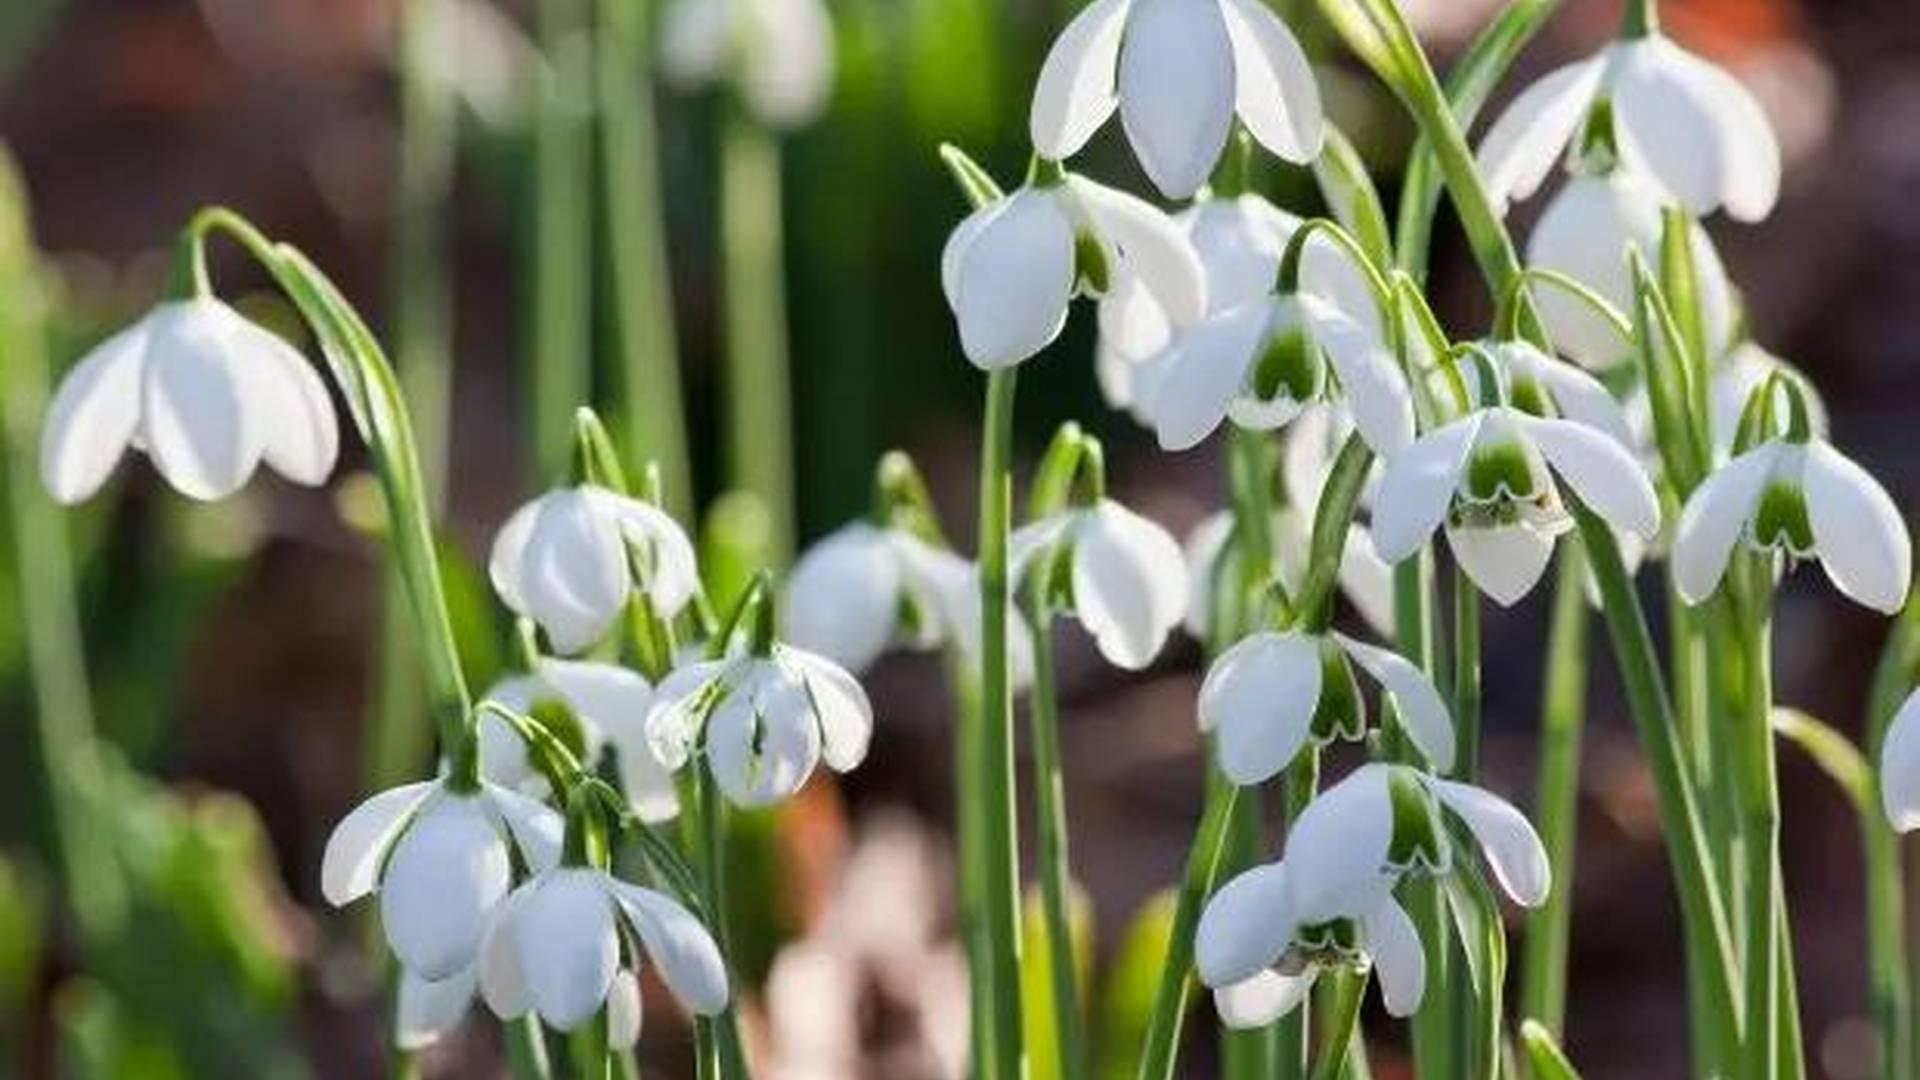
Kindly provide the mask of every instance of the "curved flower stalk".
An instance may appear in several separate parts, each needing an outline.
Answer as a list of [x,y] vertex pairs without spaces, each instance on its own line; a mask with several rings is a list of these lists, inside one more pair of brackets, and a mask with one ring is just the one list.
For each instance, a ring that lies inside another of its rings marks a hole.
[[1661,523],[1658,500],[1642,466],[1619,441],[1571,419],[1534,417],[1496,397],[1497,404],[1482,407],[1425,435],[1387,465],[1377,498],[1372,531],[1380,558],[1395,564],[1415,554],[1442,523],[1455,558],[1482,592],[1508,607],[1529,593],[1546,568],[1558,536],[1573,527],[1558,486],[1564,482],[1614,530],[1653,539]]
[[166,301],[86,354],[65,376],[51,404],[41,435],[41,476],[55,501],[73,505],[95,494],[130,447],[144,453],[173,488],[194,499],[213,500],[231,495],[249,480],[261,462],[292,481],[312,487],[324,483],[336,462],[339,440],[337,421],[324,383],[299,351],[275,334],[256,325],[209,292],[203,281],[190,296]]
[[[589,769],[598,765],[608,744],[614,748],[623,792],[637,818],[650,824],[672,820],[679,812],[679,801],[673,778],[656,757],[646,734],[645,720],[653,698],[653,688],[642,675],[618,665],[594,661],[539,658],[532,673],[510,677],[492,686],[482,698],[541,723],[572,750]],[[552,793],[550,783],[533,761],[525,741],[499,713],[483,709],[478,721],[480,768],[487,780],[540,799]]]
[[377,891],[383,933],[404,969],[431,983],[455,977],[474,962],[488,913],[508,894],[516,852],[522,864],[536,871],[554,867],[560,855],[563,823],[559,814],[533,800],[483,780],[477,790],[461,791],[444,779],[402,785],[372,796],[344,818],[329,837],[322,859],[322,893],[336,908]]
[[1684,49],[1652,28],[1643,28],[1592,57],[1558,69],[1529,87],[1494,121],[1476,154],[1488,197],[1497,211],[1510,201],[1530,197],[1598,110],[1609,115],[1620,157],[1699,217],[1720,208],[1739,221],[1757,221],[1769,215],[1778,197],[1781,174],[1781,151],[1766,115],[1754,97],[1730,74]]
[[1303,165],[1318,157],[1325,133],[1320,96],[1307,56],[1283,20],[1257,0],[1094,0],[1063,30],[1050,51],[1036,85],[1029,119],[1033,144],[1043,156],[1061,161],[1077,153],[1117,108],[1142,169],[1167,198],[1188,199],[1202,186],[1225,148],[1236,114],[1254,138],[1284,160]]
[[678,771],[699,751],[722,791],[739,807],[769,806],[797,792],[822,760],[835,771],[846,772],[858,766],[866,755],[873,726],[872,708],[858,681],[839,665],[814,653],[769,640],[744,655],[697,661],[675,670],[657,687],[654,702],[646,717],[646,731],[657,757],[669,770]]
[[[1332,222],[1314,221],[1292,231],[1277,273],[1254,299],[1217,312],[1177,336],[1164,361],[1148,408],[1162,449],[1181,450],[1197,445],[1226,418],[1245,429],[1270,430],[1285,426],[1312,405],[1337,399],[1346,405],[1371,449],[1387,458],[1413,441],[1415,416],[1411,391],[1382,327],[1386,290],[1357,248]],[[1325,258],[1348,263],[1348,271],[1312,270],[1306,257],[1321,241],[1334,251]],[[1339,295],[1354,276],[1372,286],[1360,296]]]
[[794,129],[816,120],[828,103],[834,68],[833,26],[827,9],[819,0],[674,0],[664,9],[660,34],[660,68],[667,81],[689,91],[728,79],[760,122],[777,129]]
[[488,1007],[505,1020],[533,1012],[548,1026],[563,1031],[576,1029],[605,1007],[609,1010],[610,1043],[624,1037],[629,1046],[638,1033],[639,1013],[634,975],[650,960],[673,995],[697,1016],[714,1016],[724,1011],[730,998],[727,970],[715,939],[694,915],[666,894],[620,880],[603,869],[573,865],[545,869],[504,898],[489,920],[480,953],[479,982]]
[[599,641],[624,609],[633,588],[642,589],[658,618],[670,619],[685,607],[700,589],[692,545],[678,523],[656,507],[590,483],[551,491],[522,506],[502,526],[493,544],[488,571],[496,592],[511,610],[538,623],[557,653],[579,653]]
[[1122,281],[1146,290],[1173,326],[1195,323],[1206,311],[1206,279],[1198,257],[1181,229],[1164,213],[1139,198],[1062,170],[1058,164],[1040,159],[1025,186],[975,209],[950,235],[941,258],[942,289],[957,321],[964,352],[978,368],[991,370],[1019,364],[1050,344],[1061,330],[1074,295],[1103,296]]
[[1806,409],[1810,432],[1815,438],[1826,439],[1829,429],[1828,413],[1815,387],[1795,366],[1750,340],[1733,347],[1714,368],[1709,389],[1709,420],[1712,445],[1716,453],[1731,455],[1745,408],[1755,392],[1776,375],[1791,381],[1799,390]]
[[1511,804],[1478,787],[1437,778],[1406,766],[1369,763],[1317,796],[1293,824],[1283,860],[1241,873],[1215,893],[1202,914],[1196,936],[1195,957],[1201,981],[1214,990],[1217,1010],[1231,1027],[1263,1026],[1296,1007],[1323,970],[1371,966],[1379,977],[1388,1012],[1404,1017],[1418,1011],[1425,987],[1425,958],[1418,932],[1392,891],[1408,875],[1452,873],[1456,853],[1441,808],[1457,816],[1477,842],[1503,891],[1516,902],[1531,908],[1545,901],[1551,875],[1545,849],[1531,825]]
[[1016,530],[1009,542],[1011,576],[1016,582],[1032,571],[1046,575],[1046,586],[1054,592],[1050,609],[1072,613],[1093,637],[1102,656],[1118,667],[1136,671],[1150,664],[1173,629],[1180,624],[1188,606],[1188,584],[1179,544],[1160,526],[1102,495],[1090,505],[1064,509]]
[[1455,762],[1454,731],[1445,702],[1424,672],[1395,652],[1335,632],[1263,631],[1245,637],[1214,660],[1199,691],[1198,718],[1201,732],[1213,733],[1221,772],[1240,786],[1263,783],[1284,771],[1308,742],[1320,747],[1339,739],[1357,741],[1368,733],[1368,712],[1352,667],[1358,664],[1394,703],[1401,724],[1413,744],[1437,771],[1449,771]]

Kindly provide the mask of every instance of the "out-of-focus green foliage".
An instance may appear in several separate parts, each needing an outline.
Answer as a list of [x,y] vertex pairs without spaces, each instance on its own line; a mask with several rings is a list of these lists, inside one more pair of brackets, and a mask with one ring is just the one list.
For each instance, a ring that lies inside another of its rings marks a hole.
[[1168,949],[1177,899],[1175,891],[1169,888],[1153,895],[1141,906],[1124,933],[1106,976],[1100,985],[1095,1028],[1090,1044],[1095,1051],[1095,1074],[1103,1080],[1130,1080],[1136,1075]]
[[[1065,1080],[1060,1071],[1059,1034],[1056,1025],[1049,932],[1038,890],[1029,889],[1022,906],[1022,1019],[1031,1080]],[[1069,928],[1079,1005],[1084,1013],[1087,992],[1091,982],[1094,950],[1094,931],[1091,902],[1083,890],[1070,890]]]
[[[39,975],[46,942],[46,887],[33,861],[0,857],[0,1047],[21,1047],[28,1021],[26,1011]],[[5,1061],[0,1061],[0,1070],[9,1067]]]

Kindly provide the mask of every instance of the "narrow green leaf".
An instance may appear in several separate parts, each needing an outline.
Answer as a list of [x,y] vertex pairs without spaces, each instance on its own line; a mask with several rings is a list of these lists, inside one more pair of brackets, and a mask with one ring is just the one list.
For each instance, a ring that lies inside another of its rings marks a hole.
[[1858,813],[1871,824],[1875,814],[1873,772],[1866,758],[1850,739],[1819,719],[1799,709],[1776,706],[1772,712],[1772,723],[1776,733],[1794,743],[1834,782]]
[[1175,923],[1176,891],[1169,887],[1151,896],[1135,914],[1122,935],[1098,994],[1098,1020],[1091,1045],[1096,1051],[1095,1074],[1103,1080],[1131,1080],[1145,1042]]
[[939,149],[941,158],[954,180],[970,203],[976,209],[999,200],[1003,197],[1003,191],[991,175],[960,148],[950,143],[942,143]]
[[1579,1074],[1546,1027],[1532,1018],[1522,1022],[1520,1034],[1527,1056],[1532,1080],[1579,1080]]
[[1392,241],[1381,199],[1362,158],[1349,139],[1337,127],[1328,124],[1324,150],[1311,166],[1323,199],[1334,216],[1354,237],[1368,257],[1379,267],[1391,266],[1393,259]]

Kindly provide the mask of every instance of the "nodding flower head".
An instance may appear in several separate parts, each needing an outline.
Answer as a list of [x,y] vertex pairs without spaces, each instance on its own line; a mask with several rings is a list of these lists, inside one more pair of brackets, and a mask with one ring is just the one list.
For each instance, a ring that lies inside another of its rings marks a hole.
[[1100,652],[1111,664],[1134,671],[1149,665],[1173,629],[1181,623],[1188,603],[1186,574],[1179,544],[1163,528],[1112,500],[1103,497],[1090,505],[1070,508],[1021,528],[1010,539],[1010,561],[1015,581],[1031,572],[1044,574],[1060,610],[1071,612],[1093,637]]
[[[529,718],[554,735],[590,769],[598,764],[608,744],[615,750],[622,789],[636,815],[650,824],[673,819],[678,813],[678,795],[671,775],[655,756],[643,723],[653,699],[653,689],[642,675],[614,664],[593,661],[541,658],[533,672],[504,679],[488,690],[483,697]],[[547,780],[535,769],[523,738],[506,720],[490,710],[483,710],[477,720],[481,774],[493,782],[542,799],[551,794]]]

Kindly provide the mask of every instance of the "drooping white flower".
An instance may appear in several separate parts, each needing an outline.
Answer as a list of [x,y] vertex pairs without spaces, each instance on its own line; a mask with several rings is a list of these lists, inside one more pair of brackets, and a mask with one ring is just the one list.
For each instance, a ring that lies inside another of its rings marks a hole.
[[1392,890],[1406,873],[1448,873],[1455,863],[1449,832],[1440,819],[1441,807],[1459,817],[1476,841],[1502,890],[1522,906],[1538,906],[1548,896],[1551,874],[1544,846],[1530,824],[1511,804],[1476,786],[1439,779],[1405,766],[1369,763],[1315,797],[1289,831],[1284,860],[1244,872],[1217,891],[1204,909],[1195,938],[1195,961],[1202,982],[1214,990],[1222,1018],[1237,1026],[1264,1025],[1301,1001],[1319,965],[1373,963],[1390,1013],[1404,1017],[1417,1009],[1425,986],[1421,944],[1409,918],[1393,899]]
[[1478,166],[1497,209],[1533,194],[1574,140],[1599,102],[1609,104],[1616,145],[1624,162],[1645,173],[1698,217],[1723,207],[1735,220],[1756,221],[1768,215],[1778,198],[1781,175],[1781,150],[1766,115],[1751,93],[1729,74],[1657,33],[1614,43],[1592,57],[1554,71],[1523,92],[1490,127],[1478,150]]
[[464,1019],[477,990],[477,966],[471,965],[442,980],[430,981],[404,969],[400,973],[396,997],[393,1040],[398,1049],[411,1052],[430,1046],[456,1027]]
[[66,374],[49,408],[39,448],[42,482],[55,501],[71,505],[94,495],[130,447],[144,452],[172,486],[192,499],[211,500],[230,495],[246,483],[262,461],[290,480],[310,486],[325,482],[339,451],[337,422],[324,382],[297,349],[214,297],[166,301],[89,352]]
[[1060,161],[1077,152],[1116,109],[1143,169],[1167,198],[1188,199],[1200,188],[1221,156],[1236,114],[1256,140],[1284,159],[1301,165],[1318,156],[1325,133],[1319,91],[1306,55],[1284,21],[1256,0],[1094,0],[1069,23],[1051,48],[1036,85],[1030,115],[1030,136],[1039,154]]
[[1883,811],[1891,826],[1898,832],[1905,833],[1920,827],[1920,690],[1914,690],[1903,702],[1889,725],[1882,743],[1879,770],[1879,784]]
[[[638,818],[651,824],[670,820],[678,814],[678,798],[672,776],[655,756],[644,726],[654,692],[644,676],[620,666],[603,662],[541,658],[534,673],[507,678],[488,690],[484,697],[543,724],[573,750],[586,768],[596,768],[607,744],[614,746],[623,791]],[[482,711],[478,721],[481,772],[488,780],[539,798],[548,795],[549,785],[533,766],[526,745],[512,725],[494,713]]]
[[575,654],[598,642],[621,612],[636,584],[644,591],[658,616],[672,618],[700,588],[692,545],[678,523],[660,509],[591,484],[551,491],[522,506],[504,524],[494,540],[489,567],[492,584],[504,603],[517,614],[533,619],[544,630],[555,652]]
[[1911,579],[1911,543],[1903,520],[1891,497],[1868,472],[1822,439],[1771,438],[1710,473],[1690,496],[1677,526],[1671,559],[1676,587],[1685,600],[1696,605],[1715,593],[1732,554],[1741,543],[1761,552],[1784,553],[1791,560],[1817,558],[1835,587],[1855,602],[1890,614],[1904,603]]
[[1557,537],[1573,526],[1558,485],[1564,483],[1612,529],[1650,539],[1659,531],[1659,503],[1643,467],[1621,443],[1590,426],[1567,419],[1530,416],[1507,404],[1474,411],[1427,434],[1387,465],[1375,505],[1372,534],[1380,558],[1394,564],[1416,553],[1443,522],[1453,555],[1479,588],[1502,605],[1512,605],[1529,592],[1545,570]]
[[775,642],[767,656],[746,655],[692,662],[674,671],[659,686],[645,725],[657,757],[668,769],[677,771],[700,749],[720,789],[736,804],[749,808],[771,804],[798,792],[821,760],[838,773],[852,770],[865,758],[874,725],[870,703],[858,681],[843,668],[818,654]]
[[451,978],[473,963],[488,914],[506,894],[511,883],[510,847],[535,871],[554,866],[560,853],[563,822],[557,813],[533,800],[485,781],[475,793],[458,792],[442,781],[424,781],[386,790],[366,800],[339,823],[329,838],[322,860],[322,893],[332,905],[341,906],[371,892],[378,892],[383,932],[403,968],[433,983]]
[[[616,1035],[638,1034],[638,995],[633,973],[650,961],[673,995],[694,1014],[709,1016],[725,1010],[730,994],[726,965],[711,934],[692,913],[665,894],[620,880],[603,870],[576,866],[549,868],[515,889],[492,914],[480,953],[480,986],[489,1007],[504,1020],[534,1012],[547,1026],[564,1031],[576,1029],[606,1005]],[[641,947],[635,951],[624,943],[637,939]]]
[[1455,750],[1452,724],[1446,705],[1427,676],[1397,653],[1334,632],[1323,635],[1298,632],[1263,631],[1247,636],[1219,656],[1209,668],[1198,699],[1199,729],[1215,734],[1220,770],[1235,785],[1260,784],[1285,770],[1308,740],[1322,746],[1337,739],[1358,740],[1365,735],[1369,721],[1352,665],[1366,671],[1393,701],[1406,734],[1435,769],[1451,769]]
[[[1633,311],[1634,287],[1628,252],[1636,249],[1650,264],[1658,261],[1661,243],[1663,195],[1656,186],[1623,164],[1601,174],[1574,173],[1549,203],[1528,240],[1527,255],[1530,265],[1561,272],[1590,288],[1624,314]],[[1633,347],[1582,300],[1550,286],[1533,291],[1546,332],[1559,351],[1579,363],[1599,370],[1630,358]],[[1695,223],[1690,230],[1698,302],[1709,355],[1718,356],[1731,346],[1737,320],[1735,293],[1721,259],[1705,230]]]
[[761,123],[788,130],[808,124],[821,114],[830,96],[834,66],[833,29],[829,13],[820,0],[672,0],[662,14],[660,45],[661,71],[670,84],[693,90],[728,78]]
[[1187,606],[1187,578],[1179,544],[1163,528],[1112,500],[1103,498],[1091,505],[1071,508],[1020,528],[1009,540],[1010,563],[1014,581],[1020,580],[1030,571],[1049,573],[1064,560],[1066,590],[1058,609],[1072,613],[1094,638],[1097,648],[1108,661],[1127,670],[1139,670],[1151,663],[1173,628],[1180,624]]
[[1206,280],[1198,258],[1183,233],[1167,215],[1141,199],[1069,173],[1057,181],[1024,187],[973,212],[953,230],[942,253],[942,288],[956,318],[964,351],[976,366],[989,370],[1024,362],[1054,340],[1064,324],[1070,300],[1078,292],[1100,297],[1118,282],[1131,280],[1148,291],[1173,324],[1184,325],[1200,318],[1206,307]]

